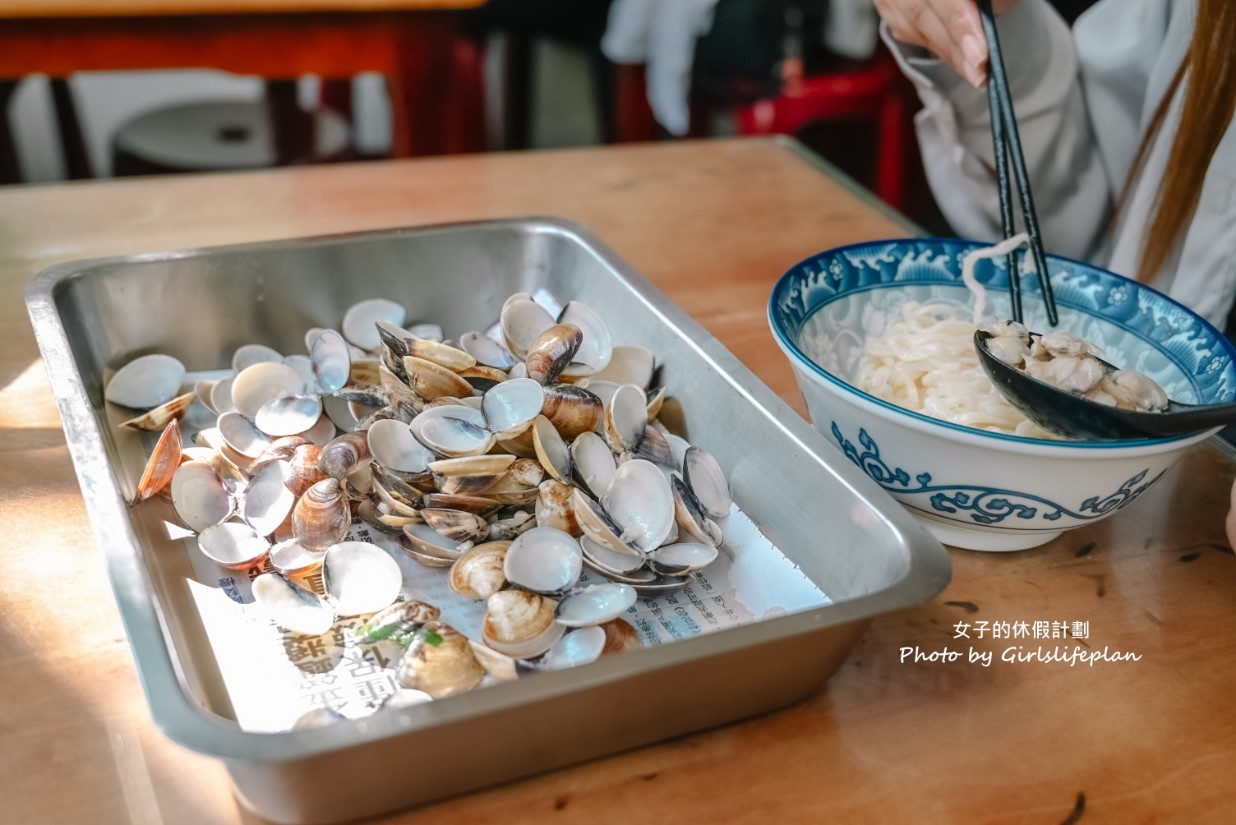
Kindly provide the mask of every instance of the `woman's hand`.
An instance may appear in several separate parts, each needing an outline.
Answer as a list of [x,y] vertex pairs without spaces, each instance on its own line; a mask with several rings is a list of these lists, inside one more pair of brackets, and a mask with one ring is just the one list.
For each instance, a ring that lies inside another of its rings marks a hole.
[[[875,0],[875,6],[896,40],[926,48],[951,66],[976,87],[984,85],[986,75],[987,46],[975,0]],[[996,15],[1006,12],[1016,4],[1018,0],[992,0]]]

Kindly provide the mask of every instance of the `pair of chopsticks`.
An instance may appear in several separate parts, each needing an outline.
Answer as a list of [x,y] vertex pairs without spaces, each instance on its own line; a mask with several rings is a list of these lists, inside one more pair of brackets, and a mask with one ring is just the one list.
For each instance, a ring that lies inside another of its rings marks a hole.
[[[1013,202],[1007,161],[1011,155],[1021,199],[1023,214],[1035,270],[1046,306],[1048,322],[1053,327],[1058,324],[1058,316],[1029,181],[995,23],[991,0],[978,0],[978,6],[988,45],[988,92],[1003,234],[1006,239],[1014,234]],[[1021,288],[1017,252],[1012,252],[1008,259],[1008,278],[1013,321],[1022,322]]]

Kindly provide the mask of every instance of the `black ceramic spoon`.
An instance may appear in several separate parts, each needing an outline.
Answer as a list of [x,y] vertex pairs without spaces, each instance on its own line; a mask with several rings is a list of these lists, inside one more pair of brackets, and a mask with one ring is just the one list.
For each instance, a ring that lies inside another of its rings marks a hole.
[[[992,335],[979,329],[974,336],[974,345],[983,368],[998,390],[1031,420],[1046,430],[1071,439],[1086,440],[1119,440],[1164,437],[1201,432],[1214,427],[1236,423],[1236,403],[1205,405],[1190,405],[1170,400],[1166,410],[1159,412],[1131,411],[1092,401],[1034,378],[1025,372],[1000,360],[989,351],[986,342]],[[1118,368],[1098,359],[1110,373]]]

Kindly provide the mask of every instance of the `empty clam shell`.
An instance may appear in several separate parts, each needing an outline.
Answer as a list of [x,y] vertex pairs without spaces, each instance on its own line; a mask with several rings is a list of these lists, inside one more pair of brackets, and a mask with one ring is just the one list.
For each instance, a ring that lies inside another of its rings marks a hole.
[[675,525],[675,512],[672,492],[669,483],[656,465],[641,459],[632,459],[618,468],[608,491],[601,499],[601,505],[620,530],[620,536],[643,552],[648,552],[663,543]]
[[686,450],[683,461],[684,480],[707,515],[713,518],[723,518],[729,515],[732,503],[729,487],[724,473],[719,464],[711,454],[699,447],[691,447]]
[[[494,442],[492,433],[463,416],[453,414],[437,416],[424,421],[417,427],[416,422],[423,418],[425,413],[414,420],[413,433],[423,444],[440,455],[451,457],[459,457],[477,455],[487,452]],[[467,410],[481,417],[480,412],[469,406],[434,408],[448,410]]]
[[564,626],[554,621],[556,602],[550,598],[522,590],[502,590],[489,597],[482,626],[482,641],[493,649],[508,656],[523,659],[539,656],[546,651],[563,635]]
[[585,535],[597,544],[615,553],[638,556],[642,558],[642,552],[622,538],[622,528],[609,516],[601,505],[577,488],[573,493],[572,506],[577,520]]
[[261,431],[251,420],[238,412],[230,412],[219,415],[217,425],[219,434],[227,445],[239,454],[249,458],[256,458],[269,447],[271,440],[269,436]]
[[205,556],[219,565],[229,569],[243,570],[256,566],[266,557],[270,548],[270,543],[252,528],[245,524],[237,522],[223,522],[206,527],[198,535],[198,547]]
[[434,363],[454,372],[459,372],[476,365],[476,359],[465,351],[443,343],[414,337],[406,342],[406,354]]
[[233,374],[219,380],[212,385],[210,392],[210,408],[217,414],[237,411],[232,399],[232,388],[235,378]]
[[504,587],[506,583],[504,568],[505,555],[512,542],[506,541],[493,541],[477,545],[462,555],[452,564],[448,578],[448,584],[453,591],[468,598],[484,600]]
[[336,544],[346,537],[351,521],[351,513],[349,501],[337,479],[327,478],[310,487],[298,500],[292,512],[293,535],[307,548],[320,549]]
[[300,497],[313,485],[327,477],[320,471],[318,465],[322,448],[314,443],[296,446],[289,460],[290,471],[285,483],[296,497]]
[[161,354],[152,354],[138,357],[127,363],[114,374],[104,390],[104,397],[107,401],[134,409],[149,409],[164,404],[175,396],[183,383],[186,372],[184,365],[173,357]]
[[461,348],[473,357],[477,363],[504,371],[510,369],[517,361],[504,346],[496,341],[475,331],[470,331],[462,335],[459,340]]
[[598,627],[583,627],[568,632],[551,647],[544,657],[542,667],[549,670],[559,670],[588,664],[597,660],[602,654],[606,640],[605,631]]
[[613,347],[611,359],[608,365],[591,376],[590,388],[597,381],[607,381],[619,384],[632,384],[641,388],[646,388],[650,386],[655,368],[655,355],[649,348],[635,345],[619,345]]
[[637,594],[630,585],[616,583],[605,583],[582,588],[570,594],[560,601],[557,610],[557,621],[569,627],[583,627],[599,625],[619,617],[634,605],[637,600]]
[[319,396],[299,394],[283,396],[270,400],[259,409],[253,421],[258,429],[270,436],[275,437],[299,434],[313,427],[322,415],[322,405]]
[[579,539],[584,559],[592,563],[595,568],[604,573],[630,574],[641,568],[646,561],[642,556],[629,553],[620,553],[609,549],[594,541],[589,536],[585,535]]
[[501,681],[513,681],[518,679],[520,675],[534,669],[525,662],[498,652],[482,643],[471,641],[473,653],[489,675]]
[[143,471],[138,483],[134,499],[135,504],[145,500],[160,492],[170,483],[180,464],[183,451],[182,436],[178,421],[172,420],[165,427]]
[[569,485],[572,476],[571,455],[568,445],[550,421],[544,415],[537,415],[533,425],[533,433],[536,456],[546,471],[555,479]]
[[327,550],[323,563],[323,577],[326,588],[339,616],[351,616],[377,612],[394,603],[402,588],[402,573],[397,562],[382,548],[365,542],[349,541],[335,544]]
[[297,370],[280,362],[260,362],[249,367],[237,374],[232,383],[231,392],[232,402],[239,413],[252,420],[263,405],[274,399],[303,392],[303,380]]
[[430,623],[414,636],[396,669],[396,680],[404,687],[420,690],[436,699],[471,690],[480,683],[486,672],[473,653],[468,639],[450,626],[440,623]]
[[311,427],[298,434],[313,444],[323,446],[333,439],[337,433],[336,425],[326,413],[323,406],[323,413]]
[[617,468],[612,451],[601,437],[590,431],[578,436],[571,445],[570,450],[573,461],[575,478],[579,481],[595,496],[603,496],[608,490]]
[[325,556],[325,551],[311,549],[306,547],[293,538],[288,540],[282,541],[272,547],[269,556],[270,564],[277,570],[286,575],[306,575],[320,568]]
[[541,384],[552,383],[562,371],[573,359],[583,340],[583,334],[579,328],[571,324],[559,324],[552,326],[543,331],[531,344],[525,359],[525,363],[529,378]]
[[408,425],[396,419],[389,419],[374,422],[367,432],[368,445],[374,460],[387,469],[401,473],[418,473],[426,471],[428,463],[435,460],[434,454],[414,437]]
[[403,549],[414,559],[429,566],[448,567],[468,549],[466,545],[461,549],[461,543],[448,538],[426,524],[415,523],[406,525],[403,529]]
[[370,643],[389,639],[403,643],[401,636],[406,636],[428,623],[438,621],[441,611],[435,606],[419,600],[410,600],[395,603],[375,614],[356,630],[354,639],[359,643]]
[[507,581],[531,591],[546,594],[562,592],[573,586],[578,579],[582,569],[582,553],[578,542],[567,533],[551,527],[536,527],[524,533],[515,540],[507,551],[504,562],[504,571]]
[[330,630],[334,623],[334,611],[314,593],[275,574],[263,573],[252,581],[252,591],[255,601],[277,625],[286,630],[303,635],[320,635]]
[[344,316],[341,327],[343,335],[349,342],[363,350],[369,351],[376,350],[382,343],[376,327],[377,322],[382,321],[399,326],[405,322],[407,315],[406,310],[394,301],[382,298],[375,298],[359,302],[348,309]]
[[429,508],[423,508],[419,513],[425,524],[456,544],[478,541],[488,536],[489,526],[485,519],[472,513],[456,510]]
[[692,572],[702,569],[713,562],[718,556],[718,549],[711,544],[691,543],[683,543],[667,544],[648,553],[648,565],[653,571],[665,576],[684,576]]
[[435,476],[439,490],[445,493],[460,495],[470,495],[483,492],[493,485],[506,473],[508,468],[515,460],[515,456],[499,454],[483,455],[449,459],[431,462],[428,466]]
[[443,342],[445,338],[443,329],[439,324],[433,323],[421,323],[412,325],[408,329],[413,337],[430,341],[439,342]]
[[209,463],[190,460],[180,465],[171,480],[171,497],[178,516],[187,527],[195,532],[199,532],[226,519],[230,515],[232,507],[231,497],[221,477]]
[[257,344],[245,344],[236,349],[231,360],[232,372],[238,373],[255,364],[269,362],[282,362],[284,357],[281,353],[268,346]]
[[408,384],[417,395],[427,400],[432,400],[444,397],[466,397],[471,395],[472,387],[466,380],[451,370],[436,363],[414,356],[405,356],[402,360]]
[[565,377],[582,377],[592,375],[608,366],[613,354],[612,340],[607,326],[598,314],[588,306],[578,301],[571,301],[564,308],[558,319],[558,323],[575,325],[582,331],[582,342],[572,362],[563,372]]
[[674,498],[676,521],[680,528],[694,540],[713,545],[719,544],[720,530],[704,513],[698,502],[687,486],[676,475],[670,482]]
[[296,500],[295,494],[285,485],[292,472],[291,464],[283,460],[273,460],[264,464],[251,479],[244,489],[241,512],[242,517],[259,535],[266,536],[273,534],[291,512]]
[[606,639],[602,654],[603,655],[635,649],[641,646],[637,631],[630,623],[622,619],[614,619],[600,626],[605,633]]
[[301,393],[318,393],[317,382],[311,358],[307,355],[293,354],[283,358],[282,363],[296,370],[304,383]]
[[626,384],[617,389],[606,410],[606,437],[612,449],[616,452],[625,452],[634,450],[644,435],[648,422],[646,399],[643,390],[634,385]]
[[329,395],[338,391],[348,383],[351,370],[351,361],[349,348],[343,337],[333,330],[324,330],[315,339],[310,350],[310,359],[317,389],[320,393]]
[[646,427],[643,436],[640,440],[634,452],[635,457],[644,458],[663,467],[673,469],[673,457],[671,447],[659,428],[651,427]]
[[544,391],[540,384],[528,378],[505,381],[486,392],[482,399],[482,410],[487,425],[499,439],[513,438],[525,429],[541,411],[544,401]]
[[516,294],[507,300],[501,312],[500,322],[503,338],[510,353],[520,360],[524,359],[533,343],[544,331],[554,325],[555,321],[550,312],[525,294]]
[[540,462],[532,458],[521,458],[513,462],[508,469],[506,477],[519,486],[525,488],[534,488],[545,479],[545,471]]
[[182,419],[197,398],[197,391],[190,391],[152,409],[141,415],[123,422],[122,426],[132,429],[151,431],[162,431],[170,421]]
[[479,515],[485,515],[499,508],[502,504],[495,499],[484,496],[463,495],[443,493],[432,493],[424,495],[422,501],[424,507],[429,508],[461,510]]

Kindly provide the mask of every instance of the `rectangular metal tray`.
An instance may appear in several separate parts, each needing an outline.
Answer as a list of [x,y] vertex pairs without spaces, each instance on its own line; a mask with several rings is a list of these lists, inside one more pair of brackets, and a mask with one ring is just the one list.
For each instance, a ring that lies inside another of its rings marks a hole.
[[[62,264],[40,273],[27,288],[27,304],[65,426],[68,444],[155,722],[175,741],[225,760],[242,801],[261,815],[286,824],[335,822],[413,805],[739,719],[793,702],[818,689],[840,665],[871,617],[925,600],[945,587],[951,571],[947,555],[898,505],[848,462],[837,462],[824,440],[694,321],[582,226],[553,218],[529,218],[271,242]],[[819,607],[603,659],[598,662],[417,706],[387,709],[361,721],[277,734],[245,732],[235,720],[187,581],[194,575],[186,551],[143,507],[126,506],[145,459],[137,439],[116,437],[101,398],[105,371],[144,351],[167,352],[194,370],[219,369],[240,343],[264,343],[286,352],[298,352],[307,327],[336,325],[346,307],[363,298],[388,297],[404,303],[413,318],[438,320],[452,334],[493,322],[507,294],[541,289],[600,308],[617,342],[642,344],[656,351],[670,394],[681,398],[686,437],[712,451],[730,475],[735,502],[767,538],[832,601]],[[408,770],[420,758],[435,770]]]

